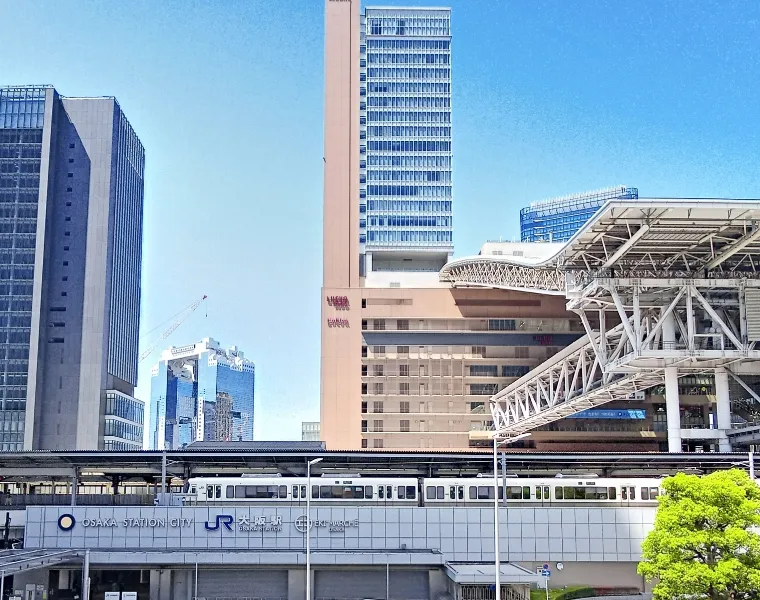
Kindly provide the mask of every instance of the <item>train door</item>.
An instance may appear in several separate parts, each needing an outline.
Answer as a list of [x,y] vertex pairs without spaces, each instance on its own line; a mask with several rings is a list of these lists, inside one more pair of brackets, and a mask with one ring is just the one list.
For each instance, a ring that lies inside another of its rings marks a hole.
[[621,503],[624,505],[629,505],[636,502],[636,490],[635,486],[625,485],[627,484],[622,484],[620,489],[621,497]]

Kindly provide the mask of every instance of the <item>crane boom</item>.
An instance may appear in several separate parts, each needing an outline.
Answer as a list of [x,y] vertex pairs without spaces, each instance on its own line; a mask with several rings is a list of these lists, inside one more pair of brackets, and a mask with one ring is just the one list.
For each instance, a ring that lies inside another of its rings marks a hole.
[[167,327],[157,341],[150,346],[139,355],[138,362],[141,362],[151,354],[161,342],[171,335],[200,305],[204,301],[207,299],[207,295],[203,295],[200,299],[196,301],[188,307]]

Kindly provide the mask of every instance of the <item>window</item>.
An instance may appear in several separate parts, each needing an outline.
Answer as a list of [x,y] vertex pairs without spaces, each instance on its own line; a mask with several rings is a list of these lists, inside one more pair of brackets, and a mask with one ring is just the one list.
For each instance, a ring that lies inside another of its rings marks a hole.
[[383,421],[381,420],[373,420],[373,431],[376,432],[383,432]]
[[368,403],[365,401],[364,400],[361,404],[361,411],[363,414],[368,412]]
[[399,383],[399,394],[402,395],[409,395],[409,383],[408,383],[403,382]]
[[234,498],[235,496],[234,486],[230,485],[228,485],[227,487],[226,485],[226,490],[225,497],[228,498]]
[[368,384],[366,383],[362,383],[361,386],[361,393],[366,395],[368,392]]
[[373,349],[373,354],[378,357],[385,356],[385,346],[374,346]]
[[400,355],[404,355],[408,356],[409,354],[409,346],[398,346],[397,349],[397,353]]
[[383,395],[384,393],[384,389],[383,382],[375,382],[373,385],[373,394],[376,395]]
[[376,330],[385,330],[385,321],[381,319],[374,319],[373,322],[373,329]]
[[381,439],[374,439],[373,442],[373,448],[383,448],[383,440]]
[[[64,251],[68,251],[70,250],[70,246],[64,246]],[[64,263],[65,265],[68,263]]]
[[[398,486],[397,491],[397,495],[398,499],[415,499],[416,495],[416,488],[413,486]],[[387,495],[390,497],[390,494]]]
[[363,298],[361,301],[361,306],[362,308],[366,308],[367,306],[367,300]]
[[[366,439],[362,439],[361,442],[361,448],[365,449],[368,448],[368,440]],[[380,489],[382,489],[381,487]]]
[[649,488],[643,487],[641,489],[641,499],[644,500],[649,500]]
[[69,262],[67,261],[63,261],[63,266],[68,266],[69,264]]
[[74,163],[74,159],[73,158],[69,158],[68,161],[69,165],[70,164]]
[[68,172],[67,176],[69,177],[67,178],[73,178],[73,172]]
[[518,358],[529,358],[529,348],[527,347],[518,346],[516,347],[515,348],[515,357]]
[[68,296],[67,295],[67,292],[63,291],[65,292],[61,292],[61,296],[64,297]]
[[365,486],[365,490],[364,497],[370,500],[373,496],[373,486]]
[[373,375],[376,376],[383,376],[384,374],[384,366],[381,364],[377,364],[373,365]]
[[65,231],[64,235],[67,237],[69,237],[71,234],[71,232],[69,231]]
[[367,432],[368,430],[368,421],[366,420],[362,420],[361,423],[361,428],[362,432]]
[[376,413],[383,413],[383,402],[381,401],[376,401],[374,402],[373,403],[373,412]]
[[515,320],[511,319],[488,319],[488,330],[507,331],[514,331],[516,328],[515,324]]
[[71,187],[67,187],[67,191],[66,189],[67,192],[72,192],[73,190],[73,188]]
[[410,430],[410,421],[408,420],[400,420],[400,432],[409,432]]
[[409,413],[410,405],[408,401],[401,401],[400,403],[400,407],[399,412],[402,413]]
[[498,376],[498,365],[470,365],[469,370],[470,376],[477,376],[494,377]]
[[474,356],[485,357],[486,353],[486,350],[484,346],[472,346],[471,349],[471,355]]
[[410,376],[409,375],[409,365],[404,364],[400,364],[402,365],[399,365],[399,376],[406,377]]
[[66,216],[68,217],[65,217],[65,221],[71,221],[71,217],[70,216]]
[[67,202],[65,203],[66,207],[71,207],[72,205],[72,203],[71,202]]
[[368,323],[366,319],[362,319],[361,324],[361,329],[363,330],[367,330],[368,326]]
[[362,348],[362,355],[361,353],[362,358],[366,358],[368,355],[368,347],[363,345]]
[[75,146],[75,144],[73,143],[69,143],[69,149],[73,149]]
[[292,498],[294,499],[298,499],[299,497],[299,486],[295,485],[293,485],[292,488]]
[[483,395],[492,396],[498,392],[498,384],[495,383],[491,384],[469,384],[470,392],[469,390],[470,395]]
[[397,329],[400,330],[409,330],[409,320],[407,319],[400,319],[398,320],[397,321]]
[[361,369],[361,375],[363,376],[367,376],[368,372],[368,367],[366,364],[362,364]]

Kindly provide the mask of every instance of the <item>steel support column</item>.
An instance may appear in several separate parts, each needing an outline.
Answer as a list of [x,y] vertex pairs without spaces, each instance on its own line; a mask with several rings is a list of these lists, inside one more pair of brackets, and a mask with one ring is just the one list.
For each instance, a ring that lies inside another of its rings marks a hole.
[[731,452],[731,445],[726,432],[731,429],[731,418],[729,394],[729,388],[728,373],[725,368],[718,368],[715,372],[716,404],[716,413],[717,427],[721,433],[719,443],[719,448],[721,452]]

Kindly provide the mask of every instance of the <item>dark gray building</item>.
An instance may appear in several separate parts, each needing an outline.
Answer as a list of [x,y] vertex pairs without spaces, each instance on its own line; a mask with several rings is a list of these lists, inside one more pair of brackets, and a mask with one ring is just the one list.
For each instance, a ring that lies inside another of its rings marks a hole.
[[63,98],[50,86],[0,87],[0,451],[28,449],[141,449],[144,404],[132,397],[137,380],[143,202],[144,150],[115,98]]

